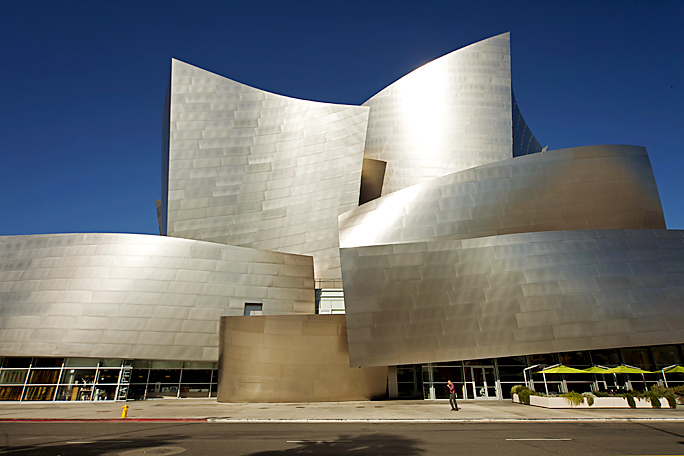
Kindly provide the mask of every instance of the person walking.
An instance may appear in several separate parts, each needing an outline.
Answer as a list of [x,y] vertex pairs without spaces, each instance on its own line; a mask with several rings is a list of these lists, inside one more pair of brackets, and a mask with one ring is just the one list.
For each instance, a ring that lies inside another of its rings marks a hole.
[[457,411],[459,410],[457,404],[457,397],[455,385],[450,381],[452,380],[448,380],[447,385],[449,389],[449,399],[451,407],[451,411]]

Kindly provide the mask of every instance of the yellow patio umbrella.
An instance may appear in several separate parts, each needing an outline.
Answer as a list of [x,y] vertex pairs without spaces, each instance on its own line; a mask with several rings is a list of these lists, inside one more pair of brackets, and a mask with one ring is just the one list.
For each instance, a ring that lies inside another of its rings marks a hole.
[[665,385],[665,387],[668,387],[667,379],[665,374],[668,373],[684,373],[684,367],[677,365],[671,365],[661,370],[663,377]]
[[586,374],[585,371],[558,364],[556,365],[544,368],[535,373],[542,373],[544,381],[546,393],[548,396],[548,389],[545,375],[546,373],[553,374],[568,374],[573,373]]

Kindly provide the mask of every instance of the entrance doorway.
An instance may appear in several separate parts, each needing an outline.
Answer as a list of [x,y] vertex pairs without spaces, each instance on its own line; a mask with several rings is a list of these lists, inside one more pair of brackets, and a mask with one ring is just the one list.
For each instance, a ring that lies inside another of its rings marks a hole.
[[496,384],[496,379],[494,366],[464,366],[465,380],[465,387],[466,399],[499,399]]

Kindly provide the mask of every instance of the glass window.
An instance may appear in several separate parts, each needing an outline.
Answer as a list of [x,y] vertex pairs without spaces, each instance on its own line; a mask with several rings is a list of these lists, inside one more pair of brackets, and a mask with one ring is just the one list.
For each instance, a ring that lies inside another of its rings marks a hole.
[[133,363],[133,368],[136,369],[147,369],[151,366],[151,361],[145,360],[134,360]]
[[23,386],[6,386],[4,387],[0,387],[0,401],[18,401],[21,399],[21,395],[23,390]]
[[29,384],[56,384],[58,380],[60,373],[60,369],[43,369],[39,370],[33,369],[30,372]]
[[210,389],[208,384],[185,384],[181,386],[180,393],[180,397],[208,397]]
[[30,367],[31,363],[31,358],[5,358],[2,368],[26,368]]
[[150,372],[149,383],[173,383],[177,384],[180,380],[180,369],[151,369]]
[[24,395],[23,400],[28,401],[52,401],[55,393],[56,386],[32,386],[26,388]]
[[96,373],[95,369],[64,369],[62,377],[60,383],[65,384],[90,384],[94,383]]
[[585,351],[574,351],[572,352],[564,352],[558,354],[560,363],[567,366],[578,367],[587,367],[591,365],[590,360],[589,353]]
[[464,365],[469,366],[491,366],[495,365],[493,359],[479,359],[477,360],[472,360],[464,361]]
[[197,369],[192,370],[183,370],[182,375],[182,383],[211,383],[212,370],[210,369],[201,370]]
[[621,352],[624,363],[636,367],[646,370],[653,370],[653,368],[647,348],[622,348]]
[[100,362],[100,367],[121,367],[122,363],[122,359],[101,359]]
[[675,364],[681,365],[681,360],[677,346],[671,345],[673,346],[668,346],[650,347],[657,367],[659,369]]
[[523,366],[504,366],[498,365],[499,377],[501,381],[515,381],[524,382]]
[[0,375],[0,384],[22,384],[25,382],[28,371],[27,369],[22,369],[8,370],[4,369]]
[[91,396],[92,390],[90,385],[80,385],[76,385],[60,386],[57,393],[55,400],[60,401],[89,401]]
[[97,382],[98,384],[109,383],[109,384],[114,383],[114,384],[118,383],[119,374],[121,369],[102,369],[98,371],[98,377]]
[[61,367],[63,363],[64,358],[34,358],[33,361],[32,367],[36,368],[37,367],[43,367],[47,368],[52,367]]
[[526,360],[524,356],[516,356],[514,357],[505,357],[496,359],[499,366],[521,366],[526,367]]
[[615,366],[621,363],[619,351],[616,349],[611,349],[607,350],[591,350],[591,360],[593,365],[610,366]]
[[147,383],[149,373],[149,369],[133,369],[130,378],[130,383]]
[[114,400],[117,398],[115,397],[117,386],[115,385],[97,385],[94,390],[94,393],[92,399],[94,401],[106,401]]
[[547,354],[542,354],[530,355],[528,356],[529,366],[540,365],[549,365],[559,364],[558,359],[555,353],[551,353]]
[[447,380],[451,380],[454,384],[455,383],[463,381],[462,376],[462,368],[459,366],[436,366],[433,376],[433,380],[435,383],[442,382],[446,384]]
[[186,369],[212,369],[213,367],[213,363],[203,362],[184,362],[183,364],[183,368]]
[[97,367],[98,363],[99,363],[99,359],[79,358],[67,358],[65,361],[65,367]]
[[182,366],[182,362],[170,361],[152,361],[151,368],[154,369],[180,369]]

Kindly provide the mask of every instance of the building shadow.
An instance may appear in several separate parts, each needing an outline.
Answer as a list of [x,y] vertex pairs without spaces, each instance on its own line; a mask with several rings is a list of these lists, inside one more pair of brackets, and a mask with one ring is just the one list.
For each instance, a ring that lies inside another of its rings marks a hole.
[[305,440],[292,442],[297,447],[280,450],[267,451],[252,453],[248,456],[271,456],[294,455],[315,455],[319,456],[347,454],[348,453],[357,456],[397,455],[410,456],[419,455],[425,451],[416,445],[420,441],[393,434],[372,434],[368,435],[351,436],[343,435],[334,440]]
[[182,442],[186,437],[181,435],[174,434],[134,437],[129,434],[115,438],[99,439],[99,440],[83,438],[80,444],[76,438],[73,442],[58,441],[54,442],[44,442],[31,445],[8,446],[7,444],[0,445],[0,454],[4,455],[27,456],[60,456],[67,455],[90,456],[101,456],[105,454],[116,454],[124,456],[132,456],[150,454],[163,454],[167,455],[180,454],[186,451]]

